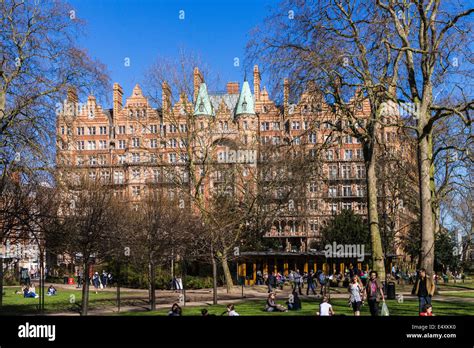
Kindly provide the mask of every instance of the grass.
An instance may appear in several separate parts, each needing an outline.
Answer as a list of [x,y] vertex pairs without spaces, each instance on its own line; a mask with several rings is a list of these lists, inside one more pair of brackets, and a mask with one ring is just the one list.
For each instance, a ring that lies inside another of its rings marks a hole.
[[442,296],[456,297],[465,298],[474,298],[474,290],[472,291],[468,290],[466,291],[444,291],[442,292]]
[[[302,302],[302,310],[298,311],[280,312],[264,312],[265,300],[249,300],[242,302],[235,302],[236,311],[242,316],[314,316],[319,306],[319,300],[308,300],[304,299]],[[447,315],[474,315],[474,304],[470,303],[454,302],[433,301],[434,314],[438,316]],[[391,316],[418,316],[418,300],[406,300],[402,303],[399,303],[395,300],[387,300],[387,304]],[[205,307],[182,307],[184,316],[201,316],[200,312],[202,308],[206,308],[210,314],[221,315],[226,309],[225,305],[212,305]],[[347,300],[339,299],[330,300],[337,315],[353,316],[352,308],[349,307]],[[167,315],[168,309],[164,310],[161,309],[154,312],[124,312],[119,315],[134,316]],[[370,315],[368,304],[362,307],[361,315],[367,316]],[[279,301],[282,305],[284,301]]]
[[[3,305],[0,309],[0,315],[17,315],[37,313],[37,309],[39,298],[24,298],[22,294],[14,294],[20,287],[5,287],[5,293],[3,297]],[[81,290],[58,289],[57,295],[53,296],[45,296],[45,313],[70,312],[78,312],[82,297]],[[94,291],[89,291],[89,308],[94,309],[106,306],[115,306],[116,292],[100,292],[96,295]],[[130,299],[137,295],[133,293],[121,292],[121,298]]]

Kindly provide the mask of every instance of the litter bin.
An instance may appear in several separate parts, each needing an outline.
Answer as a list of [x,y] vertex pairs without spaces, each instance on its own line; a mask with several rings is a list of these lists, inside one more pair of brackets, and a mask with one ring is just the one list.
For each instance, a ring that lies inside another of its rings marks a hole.
[[70,285],[74,285],[75,284],[74,279],[75,278],[69,277],[68,280],[67,284]]
[[386,295],[387,299],[391,300],[395,299],[395,283],[393,282],[388,282],[387,287]]

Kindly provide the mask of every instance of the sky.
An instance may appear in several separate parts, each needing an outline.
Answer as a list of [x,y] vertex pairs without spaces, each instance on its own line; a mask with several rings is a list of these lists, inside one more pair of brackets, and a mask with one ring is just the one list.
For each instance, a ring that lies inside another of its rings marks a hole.
[[[84,37],[80,38],[79,45],[87,50],[90,55],[106,65],[110,74],[112,82],[119,82],[123,88],[125,97],[131,95],[133,86],[143,80],[144,72],[159,56],[176,57],[180,49],[196,53],[214,71],[219,74],[222,85],[219,89],[224,90],[226,81],[243,81],[245,73],[244,69],[245,47],[248,40],[250,30],[258,24],[269,14],[271,4],[276,4],[276,0],[123,0],[71,0],[70,4],[74,7],[76,17],[86,21]],[[240,59],[240,67],[234,67],[235,58]],[[266,76],[261,76],[264,83]]]

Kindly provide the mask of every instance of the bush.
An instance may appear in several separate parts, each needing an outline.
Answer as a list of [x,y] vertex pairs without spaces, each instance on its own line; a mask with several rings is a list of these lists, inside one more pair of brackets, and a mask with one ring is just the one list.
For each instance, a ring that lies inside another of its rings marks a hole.
[[186,276],[184,286],[188,289],[195,289],[212,288],[213,286],[213,282],[212,277],[204,277]]

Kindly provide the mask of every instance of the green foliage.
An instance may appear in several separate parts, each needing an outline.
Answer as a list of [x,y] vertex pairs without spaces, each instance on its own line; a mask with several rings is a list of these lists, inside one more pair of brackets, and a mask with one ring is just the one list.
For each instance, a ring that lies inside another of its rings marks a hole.
[[454,234],[446,230],[442,229],[435,237],[435,266],[434,264],[435,271],[444,271],[448,268],[451,270],[455,270],[459,268],[459,256],[453,254],[456,247],[456,243]]
[[371,248],[370,241],[370,234],[368,226],[359,215],[355,215],[352,210],[342,210],[340,214],[335,215],[333,219],[329,221],[328,225],[321,230],[321,239],[317,246],[322,249],[323,249],[326,244],[331,244],[335,242],[338,244],[365,244],[365,252],[370,253]]

